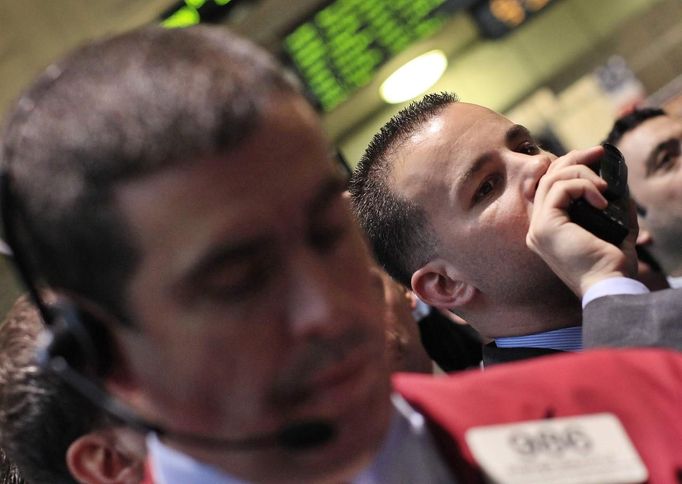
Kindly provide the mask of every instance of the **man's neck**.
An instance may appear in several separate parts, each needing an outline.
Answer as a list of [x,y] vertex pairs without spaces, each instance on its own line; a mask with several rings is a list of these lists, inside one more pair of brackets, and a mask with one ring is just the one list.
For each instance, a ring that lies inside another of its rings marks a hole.
[[650,252],[653,257],[658,263],[666,276],[677,277],[682,276],[682,253],[678,253],[682,250],[679,246],[673,249],[654,246],[652,245],[650,249]]
[[493,309],[486,314],[481,316],[486,320],[480,319],[486,328],[490,328],[486,335],[491,339],[501,337],[530,335],[563,328],[580,325],[582,321],[582,310],[580,302],[576,296],[560,301],[538,301],[533,304],[514,306],[500,306]]
[[[682,229],[674,232],[666,232],[664,236],[660,231],[654,239],[654,243],[646,247],[647,249],[662,269],[666,276],[677,277],[682,276],[682,249],[680,245],[680,240],[682,240]],[[682,225],[682,218],[678,221]]]
[[673,269],[667,272],[667,275],[671,277],[677,278],[678,277],[682,277],[682,261],[677,261],[679,265],[673,266]]

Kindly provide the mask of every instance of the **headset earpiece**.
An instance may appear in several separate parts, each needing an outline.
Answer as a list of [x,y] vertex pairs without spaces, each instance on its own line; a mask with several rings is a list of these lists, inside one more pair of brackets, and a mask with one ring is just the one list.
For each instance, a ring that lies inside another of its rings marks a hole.
[[103,323],[77,306],[66,298],[59,297],[55,303],[46,301],[37,284],[31,271],[22,245],[17,242],[16,226],[18,215],[18,207],[13,198],[9,174],[3,166],[0,170],[0,220],[6,241],[12,252],[13,264],[19,277],[29,292],[47,328],[47,343],[40,357],[44,365],[50,364],[50,359],[59,358],[76,370],[99,377],[106,375],[112,365],[112,354],[111,339]]
[[48,331],[47,341],[40,359],[46,363],[56,358],[60,358],[73,369],[92,376],[102,377],[107,374],[111,367],[111,342],[107,331],[102,323],[80,310],[76,305],[64,298],[60,298],[57,302],[47,306],[51,320]]

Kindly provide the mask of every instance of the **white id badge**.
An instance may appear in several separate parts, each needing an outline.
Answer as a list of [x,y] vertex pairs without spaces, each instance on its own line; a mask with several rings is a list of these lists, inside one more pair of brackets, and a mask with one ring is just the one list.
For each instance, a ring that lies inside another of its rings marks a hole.
[[470,450],[491,483],[500,484],[635,484],[645,482],[649,476],[647,470],[617,417],[609,413],[557,418],[472,428],[466,432],[465,438]]

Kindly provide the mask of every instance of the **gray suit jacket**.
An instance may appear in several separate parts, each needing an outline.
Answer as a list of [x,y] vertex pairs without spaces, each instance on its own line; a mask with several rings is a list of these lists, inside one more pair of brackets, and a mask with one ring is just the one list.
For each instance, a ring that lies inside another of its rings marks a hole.
[[585,348],[606,346],[613,347],[623,347],[646,346],[672,348],[682,351],[682,288],[651,292],[647,294],[606,296],[594,300],[587,305],[583,313],[583,342]]

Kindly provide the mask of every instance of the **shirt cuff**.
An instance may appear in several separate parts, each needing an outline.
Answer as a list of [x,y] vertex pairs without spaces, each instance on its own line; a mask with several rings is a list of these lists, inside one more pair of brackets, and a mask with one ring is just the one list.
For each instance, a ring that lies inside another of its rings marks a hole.
[[627,294],[642,294],[650,292],[646,286],[640,282],[631,278],[621,277],[613,277],[601,281],[593,285],[587,290],[582,299],[582,307],[584,308],[595,299],[605,296]]

